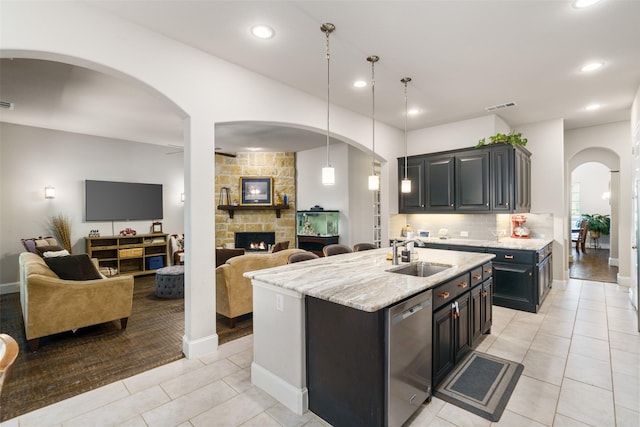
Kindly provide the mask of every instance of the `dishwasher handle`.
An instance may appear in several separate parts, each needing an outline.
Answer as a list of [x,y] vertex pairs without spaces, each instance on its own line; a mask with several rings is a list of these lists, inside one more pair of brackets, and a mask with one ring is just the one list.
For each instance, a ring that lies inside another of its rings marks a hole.
[[422,304],[418,304],[402,312],[401,316],[403,320],[417,313],[423,309],[424,308]]

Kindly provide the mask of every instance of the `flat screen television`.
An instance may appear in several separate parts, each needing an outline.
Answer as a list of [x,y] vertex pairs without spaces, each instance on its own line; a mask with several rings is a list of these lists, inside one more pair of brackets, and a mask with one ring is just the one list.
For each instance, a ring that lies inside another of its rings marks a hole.
[[107,181],[85,180],[85,221],[157,220],[163,218],[163,189],[162,184],[153,184]]

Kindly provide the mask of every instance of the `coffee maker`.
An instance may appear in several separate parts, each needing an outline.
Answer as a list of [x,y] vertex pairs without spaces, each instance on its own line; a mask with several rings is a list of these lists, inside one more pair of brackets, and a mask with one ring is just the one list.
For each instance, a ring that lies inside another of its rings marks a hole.
[[512,231],[511,238],[530,238],[530,229],[524,226],[526,222],[526,216],[520,214],[512,215],[511,222],[512,220]]

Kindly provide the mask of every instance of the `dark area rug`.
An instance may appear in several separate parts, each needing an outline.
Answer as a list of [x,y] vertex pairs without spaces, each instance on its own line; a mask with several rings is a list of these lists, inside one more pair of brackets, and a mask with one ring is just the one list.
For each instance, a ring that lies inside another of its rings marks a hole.
[[434,395],[439,398],[454,405],[494,422],[499,420],[524,368],[522,364],[513,362],[490,355],[474,351],[462,361],[456,369],[446,377],[436,389]]
[[[4,421],[57,402],[182,358],[182,338],[184,334],[184,299],[162,299],[155,297],[155,275],[135,277],[133,311],[126,330],[121,330],[117,321],[79,329],[74,333],[68,332],[42,338],[37,352],[28,351],[18,293],[0,295],[0,331],[14,337],[20,345],[20,353],[4,386],[0,400],[0,421]],[[230,329],[224,316],[217,319],[217,330],[220,344],[252,333],[252,318],[250,314],[237,319],[235,329]]]

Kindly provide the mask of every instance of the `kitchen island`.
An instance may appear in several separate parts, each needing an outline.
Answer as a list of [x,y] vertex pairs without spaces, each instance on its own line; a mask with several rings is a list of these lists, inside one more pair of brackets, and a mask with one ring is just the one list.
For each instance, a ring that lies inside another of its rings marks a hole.
[[[348,363],[371,362],[379,371],[387,356],[381,352],[386,344],[385,332],[382,323],[386,309],[431,289],[448,286],[439,298],[444,300],[470,294],[471,282],[480,285],[483,279],[482,270],[495,258],[493,254],[425,249],[416,249],[419,260],[447,268],[428,277],[419,277],[387,271],[394,268],[387,258],[390,248],[340,255],[252,272],[245,273],[252,281],[254,289],[254,357],[251,374],[253,383],[273,396],[292,411],[302,415],[309,408],[324,418],[328,418],[313,407],[314,396],[311,391],[311,408],[307,379],[314,378],[315,372],[307,372],[307,349],[312,336],[322,342],[328,358],[333,354],[347,353]],[[364,391],[365,404],[376,406],[381,413],[369,425],[384,424],[386,415],[378,403],[384,399],[384,386],[377,381],[380,386]],[[309,323],[307,304],[315,310],[325,310],[326,327],[317,324],[321,316],[313,315],[313,325]],[[361,337],[375,349],[371,357],[358,353],[362,347],[355,344]],[[348,369],[343,382],[356,390],[361,384],[349,381]],[[336,364],[333,376],[340,376],[342,366]],[[356,407],[362,403],[353,401],[341,404]],[[352,345],[343,339],[351,333]],[[371,377],[379,378],[379,372],[371,372]],[[434,308],[439,297],[433,295]],[[317,354],[313,346],[309,353]],[[344,344],[332,346],[332,342]]]

